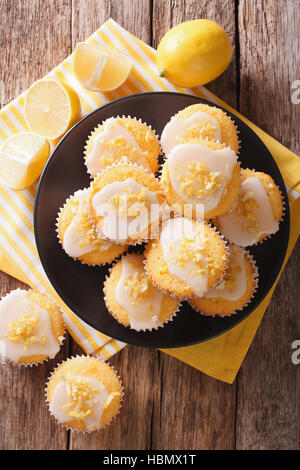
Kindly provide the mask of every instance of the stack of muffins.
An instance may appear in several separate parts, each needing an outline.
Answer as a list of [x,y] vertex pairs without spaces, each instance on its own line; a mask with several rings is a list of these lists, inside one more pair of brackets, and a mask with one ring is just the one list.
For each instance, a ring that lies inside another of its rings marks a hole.
[[[132,117],[111,117],[95,128],[87,139],[84,155],[85,164],[92,180],[89,188],[78,191],[68,199],[58,214],[57,227],[58,238],[65,252],[74,259],[93,266],[113,263],[103,286],[105,302],[109,313],[123,325],[136,330],[152,330],[162,327],[176,315],[182,301],[188,301],[194,309],[205,315],[229,316],[249,303],[257,286],[258,274],[255,262],[245,248],[262,241],[277,231],[283,215],[282,194],[269,175],[240,167],[238,159],[239,141],[235,124],[221,109],[203,104],[195,104],[182,110],[172,117],[163,130],[160,142],[150,126]],[[158,159],[162,149],[164,159],[160,172]],[[138,244],[139,250],[131,249]]]

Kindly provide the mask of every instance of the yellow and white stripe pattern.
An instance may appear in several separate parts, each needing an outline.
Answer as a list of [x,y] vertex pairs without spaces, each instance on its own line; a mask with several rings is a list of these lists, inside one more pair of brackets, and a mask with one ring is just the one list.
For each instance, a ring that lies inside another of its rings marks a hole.
[[[49,282],[40,262],[36,248],[33,230],[33,212],[36,184],[27,190],[16,192],[0,184],[0,268],[31,286],[45,292],[58,302],[64,312],[64,318],[68,329],[72,336],[83,348],[88,353],[98,354],[105,360],[125,346],[123,342],[114,340],[95,330],[79,319],[60,299]],[[67,83],[78,93],[81,101],[83,116],[105,103],[127,95],[149,91],[172,91],[185,92],[220,104],[230,109],[220,100],[203,87],[194,89],[184,90],[174,86],[158,76],[155,63],[155,50],[150,47],[126,31],[114,21],[110,19],[86,41],[94,43],[105,44],[130,56],[133,61],[132,71],[126,83],[116,90],[108,93],[95,93],[84,88],[74,76],[72,68],[72,54],[44,78],[52,77]],[[292,202],[299,197],[300,189],[300,163],[296,156],[251,123],[241,117],[258,133],[268,146],[277,160],[285,179]],[[10,135],[21,131],[28,130],[23,111],[25,92],[0,111],[0,143]],[[280,155],[276,158],[279,145],[281,150]]]

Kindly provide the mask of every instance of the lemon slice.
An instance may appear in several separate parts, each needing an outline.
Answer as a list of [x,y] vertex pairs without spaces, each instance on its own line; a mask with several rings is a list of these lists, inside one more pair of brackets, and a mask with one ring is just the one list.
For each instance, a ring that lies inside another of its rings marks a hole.
[[25,98],[25,116],[30,130],[50,140],[54,140],[62,136],[79,118],[81,108],[80,101],[76,92],[67,85],[53,79],[39,80],[30,87]]
[[127,79],[132,67],[132,60],[127,56],[113,50],[108,47],[90,43],[78,43],[74,53],[73,64],[73,68],[76,76],[83,86],[93,91],[99,91],[103,92],[107,91],[111,91],[119,87]]
[[23,132],[9,137],[0,147],[0,181],[9,187],[16,190],[24,189],[32,185],[35,180],[39,177],[49,156],[50,150],[50,146],[47,140],[43,136],[28,132]]

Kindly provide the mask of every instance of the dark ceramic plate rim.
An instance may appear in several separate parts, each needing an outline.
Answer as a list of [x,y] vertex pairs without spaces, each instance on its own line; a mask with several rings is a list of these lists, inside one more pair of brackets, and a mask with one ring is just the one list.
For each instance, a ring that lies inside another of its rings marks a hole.
[[[34,208],[34,232],[37,249],[43,268],[51,284],[62,299],[76,315],[89,325],[100,331],[93,321],[86,315],[82,312],[77,311],[66,299],[62,288],[58,285],[47,267],[41,250],[39,236],[37,226],[37,215],[40,191],[49,165],[57,150],[64,140],[85,120],[102,109],[108,107],[114,103],[136,98],[138,96],[162,94],[172,96],[182,95],[186,97],[190,97],[200,102],[218,107],[231,116],[238,126],[240,122],[247,127],[248,132],[260,140],[270,157],[270,163],[272,163],[273,170],[277,178],[281,183],[281,189],[285,205],[285,213],[284,217],[287,224],[287,233],[285,239],[285,246],[280,258],[276,263],[274,271],[275,275],[269,278],[266,284],[264,295],[258,299],[254,298],[242,318],[236,317],[237,321],[233,324],[224,328],[224,330],[211,335],[206,338],[186,342],[177,346],[172,345],[156,346],[147,344],[143,344],[139,341],[130,340],[130,344],[139,345],[150,348],[157,347],[164,349],[189,346],[201,343],[217,337],[229,331],[247,318],[266,297],[274,283],[282,267],[287,251],[290,233],[290,216],[288,199],[283,178],[275,160],[271,153],[256,133],[245,123],[237,116],[221,106],[213,102],[192,95],[173,92],[146,92],[132,95],[120,98],[105,104],[85,116],[79,121],[66,133],[53,150],[42,172],[36,194]],[[122,341],[125,340],[114,336],[115,339]],[[108,334],[106,331],[101,333]]]

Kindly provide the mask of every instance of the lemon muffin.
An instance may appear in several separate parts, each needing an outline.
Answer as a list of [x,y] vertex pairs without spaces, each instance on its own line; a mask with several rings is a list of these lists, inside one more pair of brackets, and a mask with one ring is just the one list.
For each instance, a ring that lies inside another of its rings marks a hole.
[[202,296],[222,279],[227,266],[227,251],[226,244],[220,235],[212,228],[204,222],[194,221],[186,218],[178,217],[163,222],[159,239],[151,241],[146,248],[145,253],[146,260],[145,268],[153,284],[163,291],[181,300],[188,299],[194,296]]
[[65,330],[61,312],[57,305],[45,295],[35,290],[24,290],[18,289],[11,292],[0,301],[0,344],[3,355],[8,360],[19,364],[30,365],[39,363],[49,358],[53,358],[58,353],[61,344],[64,338]]
[[50,413],[62,424],[72,429],[80,431],[89,432],[100,429],[108,424],[119,412],[123,395],[122,386],[121,382],[115,371],[105,362],[97,358],[86,356],[77,356],[62,363],[54,370],[49,379],[46,389],[46,395]]
[[90,135],[86,143],[84,155],[86,167],[92,178],[106,167],[119,162],[121,158],[125,156],[129,162],[140,165],[150,172],[155,173],[158,168],[158,157],[160,153],[160,147],[155,134],[151,128],[139,120],[123,116],[122,118],[118,117],[112,117],[99,124]]
[[107,168],[96,177],[91,185],[91,191],[89,197],[89,202],[90,218],[100,237],[122,244],[133,244],[140,243],[153,236],[158,227],[165,200],[159,183],[154,176],[140,167],[130,164],[120,164]]
[[262,240],[277,232],[279,228],[279,223],[283,216],[283,205],[281,192],[272,179],[268,174],[247,169],[241,170],[241,186],[239,196],[227,214],[217,217],[214,221],[215,224],[226,238],[233,243],[244,247],[253,245]]
[[198,139],[191,143],[179,144],[172,149],[163,165],[161,175],[161,185],[169,205],[174,208],[175,213],[186,214],[187,207],[192,208],[191,217],[203,217],[207,219],[226,213],[232,205],[238,195],[240,186],[240,169],[237,157],[233,150],[219,143]]
[[144,269],[144,261],[145,259],[143,255],[134,253],[125,255],[113,266],[105,282],[104,290],[105,300],[109,312],[122,324],[138,331],[156,329],[161,326],[172,317],[177,310],[179,306],[178,300],[164,294],[151,284],[150,280]]
[[230,256],[227,270],[222,282],[215,287],[211,289],[202,297],[196,297],[189,301],[194,309],[205,315],[212,316],[229,316],[237,311],[242,309],[251,299],[257,286],[258,272],[252,257],[242,248],[236,245],[229,245],[229,252]]
[[163,151],[167,157],[176,144],[192,142],[195,139],[199,139],[222,143],[226,147],[230,147],[237,155],[239,147],[239,143],[236,126],[231,119],[224,111],[218,108],[204,104],[195,104],[185,108],[177,113],[166,125],[161,136],[161,143]]
[[87,201],[89,190],[85,189],[76,191],[67,201],[59,213],[57,221],[57,231],[59,240],[65,252],[74,259],[80,260],[83,264],[94,265],[102,265],[106,263],[111,263],[114,259],[122,254],[126,250],[126,246],[116,244],[98,237],[97,234],[89,220],[87,210]]

